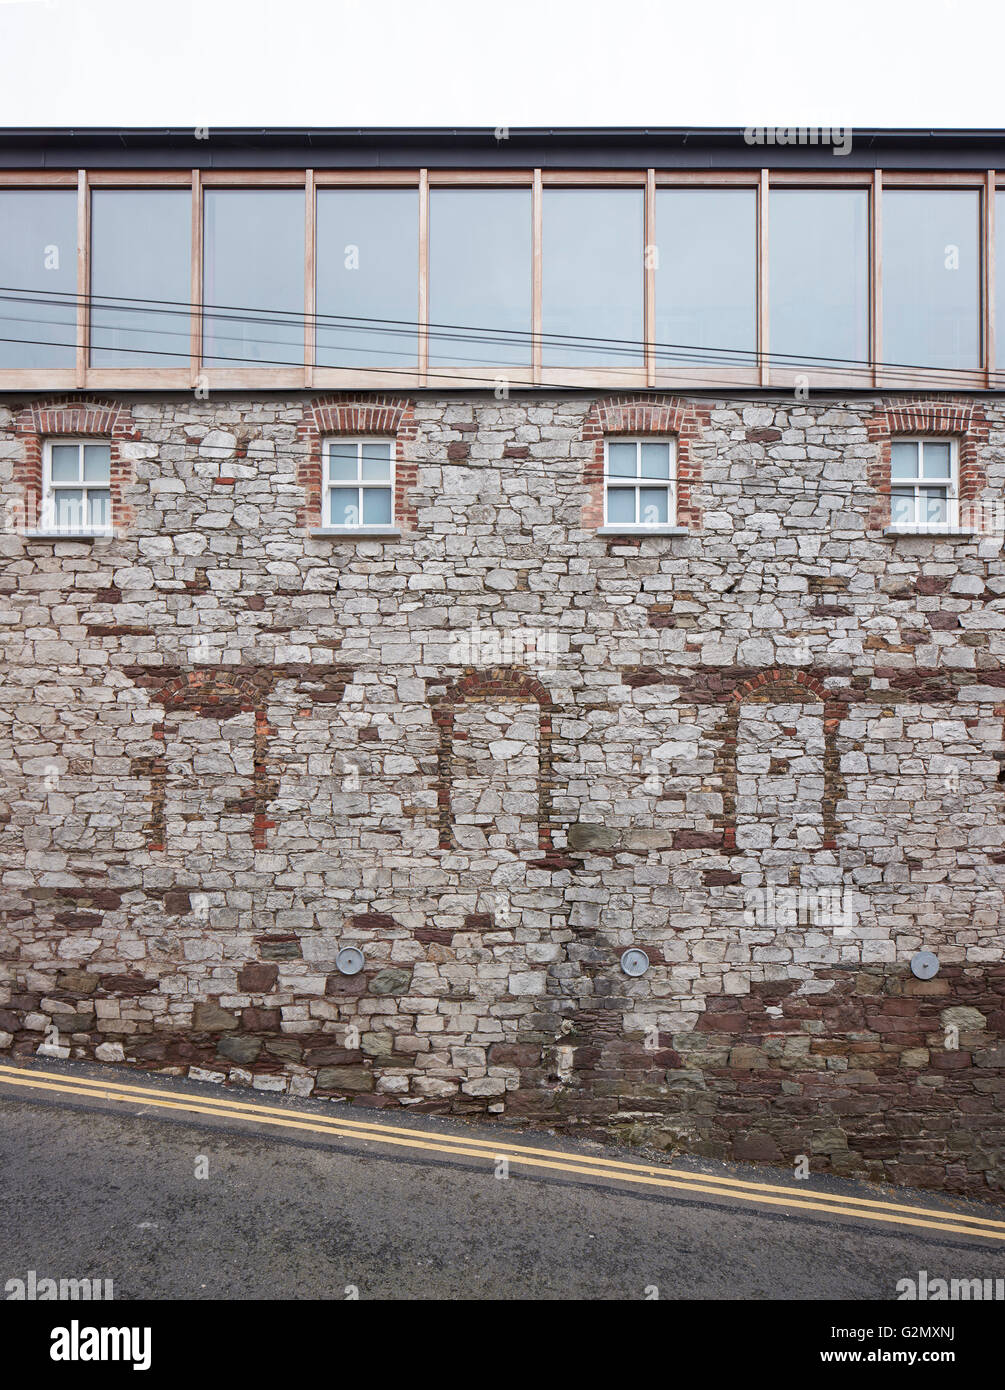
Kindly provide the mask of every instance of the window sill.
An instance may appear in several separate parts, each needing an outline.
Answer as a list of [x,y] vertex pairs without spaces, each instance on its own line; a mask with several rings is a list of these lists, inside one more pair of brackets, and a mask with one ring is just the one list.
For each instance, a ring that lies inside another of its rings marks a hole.
[[118,532],[110,530],[81,531],[37,530],[27,530],[22,533],[26,540],[54,540],[80,542],[92,542],[98,540],[117,538]]
[[633,537],[652,536],[686,536],[690,534],[689,528],[677,526],[649,526],[607,525],[597,529],[596,534],[603,536],[629,536]]
[[371,540],[376,539],[395,540],[401,538],[403,533],[400,528],[390,527],[329,527],[313,529],[308,533],[311,539]]
[[903,526],[888,526],[884,528],[883,535],[890,538],[903,537],[929,536],[962,541],[978,539],[992,539],[983,533],[968,528],[934,525],[905,525]]

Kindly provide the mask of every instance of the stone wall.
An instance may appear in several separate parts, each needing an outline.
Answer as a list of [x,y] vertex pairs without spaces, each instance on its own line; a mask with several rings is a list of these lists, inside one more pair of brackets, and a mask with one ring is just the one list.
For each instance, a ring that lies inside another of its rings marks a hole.
[[[780,1162],[1001,1198],[1005,1096],[1004,777],[1005,571],[1001,537],[886,536],[890,435],[909,428],[960,435],[966,498],[999,504],[1005,490],[1005,406],[997,400],[619,400],[577,395],[499,399],[152,398],[0,405],[0,480],[9,526],[0,539],[0,609],[5,661],[0,698],[0,1047],[17,1055],[95,1057],[285,1091],[602,1131],[666,1148]],[[606,431],[672,428],[682,435],[681,536],[598,536],[598,443]],[[90,542],[30,538],[38,443],[48,431],[98,433],[115,427],[117,537]],[[369,425],[397,438],[399,539],[351,540],[316,537],[323,434]],[[923,947],[940,957],[935,979],[915,979],[908,962]],[[364,950],[362,973],[341,975],[334,957],[347,944]],[[643,948],[651,967],[634,979],[618,963],[629,945]]]

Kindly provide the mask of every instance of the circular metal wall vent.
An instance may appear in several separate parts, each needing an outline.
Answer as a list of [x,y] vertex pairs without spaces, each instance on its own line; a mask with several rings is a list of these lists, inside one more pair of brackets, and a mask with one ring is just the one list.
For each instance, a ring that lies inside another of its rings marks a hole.
[[936,975],[940,967],[938,959],[934,953],[927,951],[922,951],[915,954],[910,963],[912,973],[919,979],[930,979]]
[[650,961],[646,952],[638,948],[629,948],[622,955],[620,959],[621,968],[625,974],[631,977],[636,977],[644,975],[650,967]]
[[335,958],[336,970],[345,975],[354,975],[362,970],[365,960],[363,953],[359,948],[350,946],[340,949]]

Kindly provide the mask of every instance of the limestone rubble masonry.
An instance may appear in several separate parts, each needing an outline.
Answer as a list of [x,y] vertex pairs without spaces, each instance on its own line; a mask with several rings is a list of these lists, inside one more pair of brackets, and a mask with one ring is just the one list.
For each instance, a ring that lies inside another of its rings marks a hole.
[[[696,401],[687,535],[635,538],[597,535],[595,403],[587,396],[416,398],[399,442],[401,537],[352,541],[308,535],[303,423],[308,398],[131,399],[131,436],[121,442],[123,534],[89,544],[0,535],[3,653],[0,820],[0,1050],[27,1057],[44,1044],[74,1056],[350,1099],[356,1104],[491,1115],[734,1159],[790,1164],[1002,1200],[1005,1123],[1004,785],[1005,569],[1000,539],[884,536],[875,400]],[[985,499],[1005,496],[1005,405],[989,399],[978,450]],[[0,407],[0,491],[17,502],[26,476],[19,403]],[[940,973],[918,981],[908,963],[922,947],[939,955]],[[649,971],[629,979],[618,960],[629,945],[649,954]],[[348,944],[366,955],[359,975],[339,974],[335,955]],[[819,921],[818,902],[850,904],[850,914]]]

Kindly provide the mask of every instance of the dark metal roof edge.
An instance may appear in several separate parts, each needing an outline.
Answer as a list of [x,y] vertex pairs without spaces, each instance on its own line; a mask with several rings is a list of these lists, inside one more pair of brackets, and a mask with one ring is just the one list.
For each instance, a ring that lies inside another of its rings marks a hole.
[[[745,132],[752,129],[850,130],[856,140],[905,141],[920,143],[1005,140],[1005,128],[961,127],[957,128],[885,127],[801,123],[789,126],[708,127],[554,126],[505,127],[507,139],[552,139],[571,142],[606,140],[742,140]],[[494,138],[498,126],[401,127],[306,127],[292,126],[260,127],[211,125],[206,128],[213,138],[296,140],[364,140],[378,142],[404,139],[433,141]],[[204,127],[184,126],[140,126],[128,127],[0,127],[0,140],[14,142],[27,140],[76,141],[110,140],[195,139],[195,131]]]

